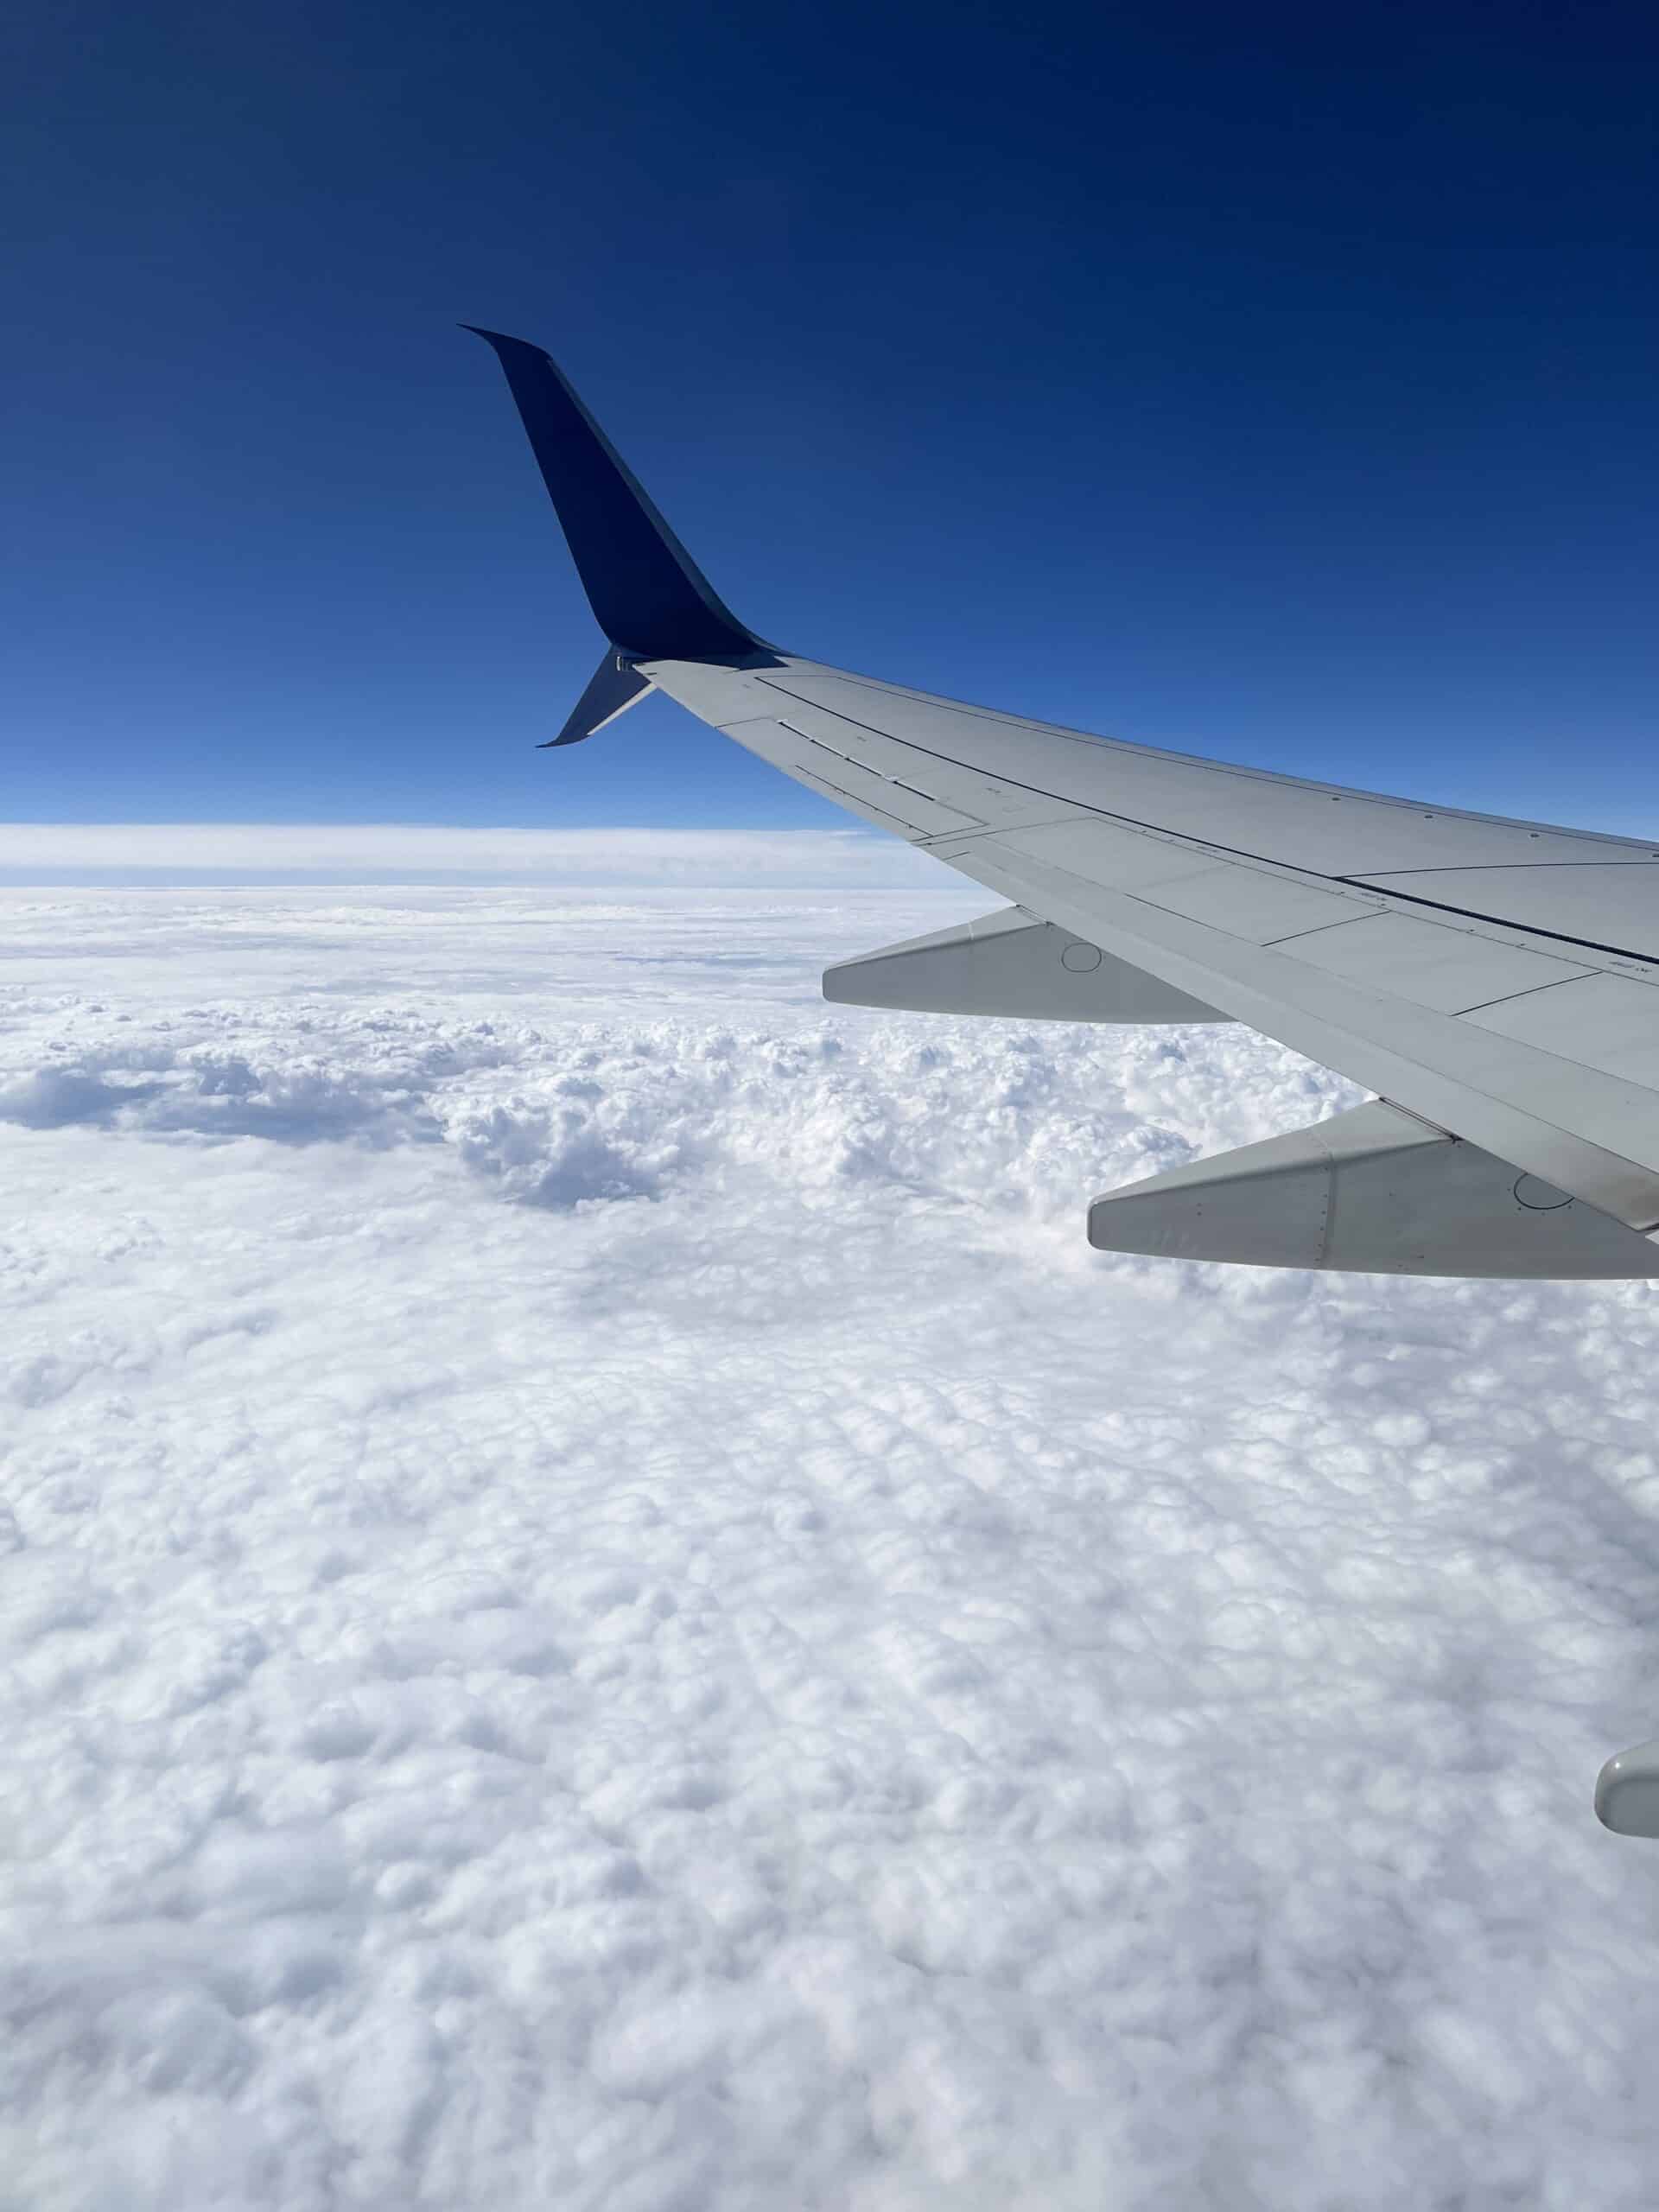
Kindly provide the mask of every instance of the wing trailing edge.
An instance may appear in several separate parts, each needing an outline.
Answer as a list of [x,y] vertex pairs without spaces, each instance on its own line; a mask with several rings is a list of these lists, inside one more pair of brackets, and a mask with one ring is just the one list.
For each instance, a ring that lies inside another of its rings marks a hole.
[[1176,1169],[1098,1198],[1089,1211],[1089,1241],[1096,1249],[1266,1266],[1426,1275],[1549,1279],[1625,1279],[1659,1275],[1659,1250],[1636,1230],[1384,1101],[1377,1100],[1302,1129]]

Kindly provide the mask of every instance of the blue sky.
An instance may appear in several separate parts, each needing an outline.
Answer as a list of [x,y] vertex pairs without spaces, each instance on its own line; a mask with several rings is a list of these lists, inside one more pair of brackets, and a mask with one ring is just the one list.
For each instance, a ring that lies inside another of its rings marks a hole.
[[519,333],[550,346],[739,615],[784,645],[905,682],[1118,735],[1505,810],[1650,830],[1657,820],[1655,454],[1659,451],[1659,151],[1651,109],[1659,28],[1647,6],[814,10],[650,6],[67,7],[26,0],[3,33],[14,334],[4,359],[8,746],[0,813],[16,820],[824,825],[835,812],[658,702],[582,748],[541,756],[600,649],[493,360],[459,319]]

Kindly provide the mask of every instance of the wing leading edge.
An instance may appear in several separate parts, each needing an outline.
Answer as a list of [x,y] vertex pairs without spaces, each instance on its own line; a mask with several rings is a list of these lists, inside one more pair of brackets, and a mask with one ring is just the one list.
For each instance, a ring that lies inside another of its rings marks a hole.
[[548,357],[522,342],[481,332],[499,356],[610,652],[556,743],[575,741],[653,687],[869,824],[889,830],[1011,901],[1019,923],[992,916],[963,943],[893,947],[828,976],[826,995],[861,1002],[1071,1020],[1239,1020],[1370,1087],[1384,1101],[1355,1136],[1332,1126],[1212,1161],[1096,1202],[1089,1223],[1096,1246],[1252,1262],[1406,1272],[1560,1276],[1659,1274],[1659,847],[1321,785],[1109,741],[902,689],[777,652],[726,609]]

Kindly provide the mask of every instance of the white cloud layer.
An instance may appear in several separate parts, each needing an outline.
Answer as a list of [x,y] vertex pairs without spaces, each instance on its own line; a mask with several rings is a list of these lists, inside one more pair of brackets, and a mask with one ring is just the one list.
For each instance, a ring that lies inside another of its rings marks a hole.
[[1659,1853],[1603,1834],[1587,1802],[1599,1758],[1659,1720],[1655,1287],[1427,1283],[1191,1268],[1090,1253],[1083,1209],[1097,1189],[1343,1103],[1345,1085],[1243,1031],[1093,1031],[825,1010],[822,963],[972,911],[977,896],[3,893],[0,1395],[10,1434],[0,1553],[8,1754],[0,1770],[0,2203],[79,2211],[386,2212],[416,2203],[503,2212],[1124,2208],[1646,2207],[1659,2148]]
[[0,884],[254,882],[546,883],[551,885],[935,887],[948,879],[941,866],[897,839],[860,830],[762,830],[522,827],[461,828],[414,823],[0,823]]

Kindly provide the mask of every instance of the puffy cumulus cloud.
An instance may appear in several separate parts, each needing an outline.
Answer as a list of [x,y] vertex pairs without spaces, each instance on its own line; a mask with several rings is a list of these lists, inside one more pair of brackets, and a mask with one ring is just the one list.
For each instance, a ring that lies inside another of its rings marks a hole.
[[1116,1179],[1311,1118],[1349,1097],[1341,1083],[1238,1029],[1109,1032],[826,1012],[815,966],[969,909],[914,893],[796,899],[248,893],[9,895],[0,1129],[8,1191],[0,1387],[10,1445],[0,1569],[7,1720],[0,1962],[0,2172],[29,2207],[845,2207],[1646,2205],[1659,2129],[1645,2087],[1659,2016],[1659,1858],[1595,1827],[1587,1789],[1605,1751],[1653,1726],[1659,1536],[1651,1288],[1403,1282],[1166,1267],[1087,1250],[1084,1205]]

